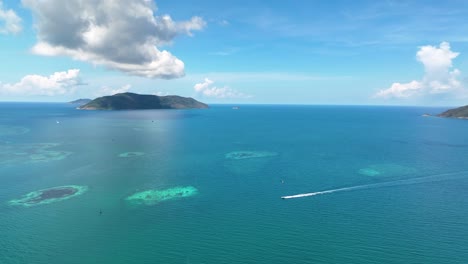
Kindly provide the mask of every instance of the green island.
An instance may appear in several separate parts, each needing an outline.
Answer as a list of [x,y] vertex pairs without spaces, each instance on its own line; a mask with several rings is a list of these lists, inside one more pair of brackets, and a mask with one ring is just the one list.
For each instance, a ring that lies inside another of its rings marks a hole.
[[468,105],[465,106],[456,108],[448,110],[438,115],[440,117],[455,118],[464,119],[468,119]]
[[121,93],[110,96],[105,96],[97,98],[85,104],[78,107],[78,109],[89,110],[119,110],[164,109],[205,109],[209,106],[192,98],[177,96],[168,96],[146,95],[142,95],[128,92],[126,93]]
[[175,187],[166,189],[154,189],[138,192],[131,195],[124,199],[129,203],[135,205],[154,205],[164,201],[178,199],[192,196],[197,195],[198,191],[195,187],[191,186],[179,187]]
[[61,201],[69,199],[73,197],[81,195],[87,191],[88,187],[84,186],[70,185],[61,186],[49,188],[31,192],[23,196],[22,198],[9,201],[8,204],[14,206],[21,206],[28,207],[52,203]]

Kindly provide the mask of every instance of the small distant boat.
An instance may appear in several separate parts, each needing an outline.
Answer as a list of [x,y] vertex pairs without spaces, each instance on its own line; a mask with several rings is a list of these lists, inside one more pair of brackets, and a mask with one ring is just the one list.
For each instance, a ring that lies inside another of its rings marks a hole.
[[240,108],[237,106],[233,106],[232,109],[234,110],[238,110]]

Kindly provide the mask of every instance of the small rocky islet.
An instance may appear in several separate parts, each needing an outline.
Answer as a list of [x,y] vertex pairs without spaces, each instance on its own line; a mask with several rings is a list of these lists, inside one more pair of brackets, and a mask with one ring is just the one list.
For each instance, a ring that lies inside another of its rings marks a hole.
[[62,201],[82,194],[86,192],[88,188],[87,186],[69,185],[61,186],[49,188],[31,192],[25,195],[21,198],[12,200],[8,203],[11,205],[18,205],[26,207],[29,207],[44,204],[49,204],[55,202]]

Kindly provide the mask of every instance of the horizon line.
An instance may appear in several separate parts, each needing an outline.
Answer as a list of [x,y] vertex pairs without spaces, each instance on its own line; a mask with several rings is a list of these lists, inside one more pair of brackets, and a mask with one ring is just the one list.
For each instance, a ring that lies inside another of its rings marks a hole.
[[[273,106],[277,105],[282,106],[361,106],[382,107],[423,107],[432,108],[455,107],[460,107],[455,105],[404,105],[382,104],[340,104],[332,103],[328,104],[324,103],[233,103],[221,103],[204,103],[210,105],[224,105],[229,106],[242,105],[246,105],[246,106],[250,105],[254,106],[255,105]],[[0,103],[34,103],[55,104],[70,104],[72,101],[1,101],[0,99]]]

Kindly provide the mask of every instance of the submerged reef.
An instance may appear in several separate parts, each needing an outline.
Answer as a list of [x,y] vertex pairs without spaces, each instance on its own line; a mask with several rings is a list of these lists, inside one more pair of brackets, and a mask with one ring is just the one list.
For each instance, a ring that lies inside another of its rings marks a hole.
[[84,193],[87,191],[88,187],[84,186],[70,185],[60,186],[31,192],[25,195],[21,199],[17,199],[9,201],[9,205],[16,205],[21,206],[28,207],[45,204],[48,204],[61,201],[66,200]]
[[14,126],[4,125],[0,125],[0,136],[5,136],[20,135],[28,133],[30,131],[28,128],[20,126]]
[[371,176],[371,177],[380,175],[381,173],[381,172],[375,169],[371,168],[361,168],[363,169],[359,169],[358,173],[362,175]]
[[159,190],[157,189],[153,189],[135,193],[124,199],[131,204],[140,205],[154,205],[161,202],[169,200],[177,199],[197,195],[198,191],[195,187],[191,186],[187,186],[183,187],[177,187],[166,189]]
[[145,154],[144,152],[125,152],[118,155],[118,156],[122,158],[127,158],[132,157],[141,156]]
[[259,151],[236,151],[232,152],[225,154],[225,158],[228,159],[232,159],[237,160],[244,159],[259,158],[268,157],[277,156],[277,153],[275,152]]
[[417,172],[417,170],[413,168],[391,163],[388,163],[384,164],[377,164],[369,165],[368,167],[359,169],[358,173],[365,176],[374,177],[385,177],[402,176],[410,174],[413,174]]
[[0,145],[0,164],[17,163],[31,163],[46,162],[53,161],[62,160],[68,157],[72,152],[57,150],[51,150],[51,148],[54,148],[60,145],[59,143],[37,143],[35,144],[8,144]]
[[244,176],[249,175],[253,175],[268,166],[272,162],[272,158],[279,154],[275,152],[263,151],[233,151],[225,154],[225,159],[224,166],[226,170],[235,175],[240,175]]

